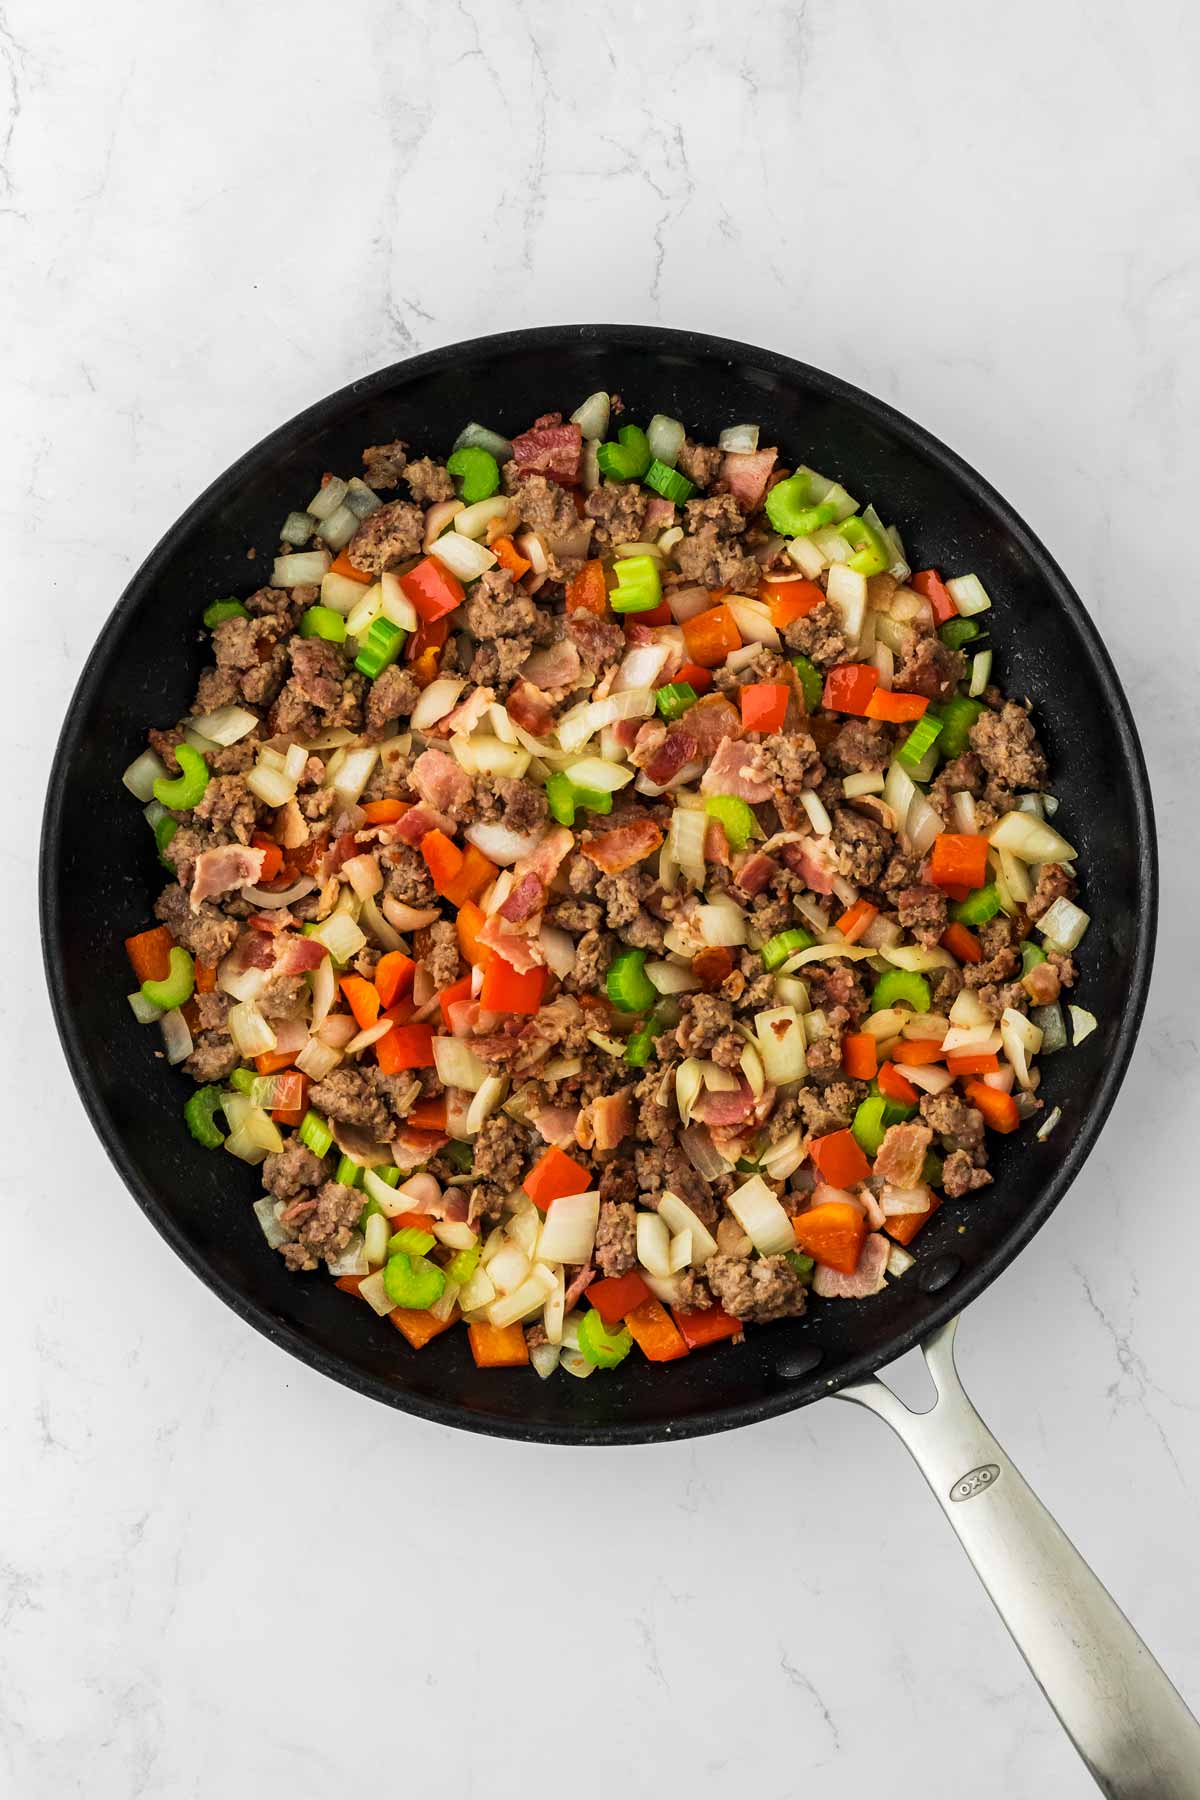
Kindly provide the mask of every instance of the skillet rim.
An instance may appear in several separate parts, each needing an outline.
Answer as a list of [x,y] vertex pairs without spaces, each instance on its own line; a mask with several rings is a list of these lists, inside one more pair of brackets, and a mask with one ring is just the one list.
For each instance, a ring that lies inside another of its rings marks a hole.
[[[104,645],[117,639],[114,629],[143,606],[179,535],[210,516],[247,470],[303,433],[319,428],[329,412],[466,360],[595,342],[719,362],[739,362],[851,408],[909,444],[941,468],[1022,547],[1043,578],[1053,599],[1089,646],[1130,788],[1137,833],[1136,932],[1120,1025],[1132,1048],[1146,1006],[1154,958],[1159,882],[1157,845],[1149,777],[1133,717],[1111,657],[1085,607],[1054,558],[1008,502],[964,459],[908,416],[843,379],[786,355],[711,334],[659,326],[573,324],[524,328],[467,339],[394,362],[325,396],[264,436],[211,482],[160,538],[128,583],[102,628],[75,686],[51,762],[38,859],[39,917],[44,973],[53,1000],[57,945],[66,933],[59,891],[65,785],[62,778],[108,665]],[[190,1270],[245,1322],[316,1371],[362,1394],[432,1423],[521,1442],[608,1446],[679,1440],[737,1428],[796,1409],[886,1367],[971,1303],[1019,1255],[1062,1199],[1097,1141],[1124,1079],[1129,1059],[1109,1061],[1096,1088],[1091,1109],[1051,1179],[1041,1186],[1002,1245],[974,1265],[926,1315],[878,1350],[853,1357],[827,1377],[818,1368],[771,1393],[697,1411],[678,1421],[566,1425],[485,1413],[396,1388],[363,1371],[276,1318],[218,1273],[192,1248],[166,1208],[133,1166],[87,1059],[75,1019],[63,1008],[52,1006],[58,1036],[77,1092],[110,1161],[153,1226]]]

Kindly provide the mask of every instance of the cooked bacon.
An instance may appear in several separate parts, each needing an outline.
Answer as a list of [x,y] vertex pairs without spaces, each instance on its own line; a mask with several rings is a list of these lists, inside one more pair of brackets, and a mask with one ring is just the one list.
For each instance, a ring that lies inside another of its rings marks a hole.
[[724,867],[730,867],[730,850],[727,836],[724,827],[718,819],[709,819],[706,829],[703,853],[705,862],[714,862]]
[[565,1311],[569,1313],[586,1289],[596,1277],[596,1270],[590,1263],[581,1267],[565,1291],[564,1300]]
[[702,793],[735,796],[752,804],[761,804],[772,797],[772,784],[764,768],[765,759],[761,744],[727,737],[721,741],[702,777],[700,785]]
[[623,725],[635,725],[635,735],[628,759],[632,766],[644,770],[666,740],[668,728],[662,720],[654,719],[643,722],[622,721]]
[[704,1091],[693,1108],[692,1118],[712,1128],[727,1128],[740,1124],[752,1114],[755,1104],[754,1095],[747,1080],[739,1075],[737,1090]]
[[287,907],[263,913],[250,914],[246,921],[252,928],[272,936],[278,935],[282,931],[295,925],[297,921]]
[[400,1133],[392,1141],[390,1147],[392,1162],[405,1173],[422,1166],[449,1141],[448,1135],[440,1132],[408,1128]]
[[582,668],[580,654],[575,644],[568,638],[533,652],[522,667],[521,676],[542,692],[561,699],[578,684]]
[[697,745],[697,754],[702,758],[713,757],[723,740],[743,736],[739,710],[721,694],[711,694],[703,697],[688,710],[683,721]]
[[739,890],[751,896],[761,893],[768,885],[780,866],[770,857],[757,850],[748,854],[735,869],[734,880]]
[[446,1016],[452,1036],[463,1038],[471,1037],[475,1031],[481,1016],[481,1009],[478,1002],[472,998],[450,1002],[446,1008]]
[[615,743],[627,752],[632,751],[642,728],[642,722],[636,719],[622,719],[617,721],[610,727]]
[[537,937],[523,934],[518,930],[508,927],[498,914],[491,914],[477,933],[479,943],[494,951],[521,974],[546,964],[545,954]]
[[663,496],[653,495],[648,500],[642,528],[644,541],[671,527],[676,521],[675,505]]
[[657,745],[642,766],[647,779],[660,787],[665,787],[679,775],[681,770],[697,759],[699,752],[698,741],[683,723],[678,723],[671,726],[662,742]]
[[582,853],[608,875],[621,873],[639,863],[659,848],[663,840],[663,831],[653,821],[646,819],[617,827],[602,834],[581,845]]
[[533,427],[513,439],[513,455],[520,471],[525,474],[540,473],[563,485],[573,486],[578,484],[582,442],[581,427],[574,423],[560,424],[561,415],[549,414],[536,421]]
[[582,1108],[576,1125],[575,1140],[580,1147],[602,1153],[613,1149],[633,1134],[634,1122],[631,1097],[633,1086],[627,1086],[612,1094],[598,1096]]
[[874,1173],[889,1184],[902,1189],[913,1189],[920,1182],[926,1154],[932,1142],[932,1132],[928,1126],[918,1123],[899,1123],[887,1129],[875,1158]]
[[606,663],[617,661],[624,652],[626,642],[619,626],[611,619],[598,617],[587,611],[577,610],[566,614],[565,625],[568,636],[578,650],[583,662],[596,673]]
[[205,900],[258,880],[262,872],[267,851],[237,844],[232,844],[205,851],[196,858],[190,895],[191,910],[197,912]]
[[[392,827],[396,838],[409,844],[416,845],[431,831],[437,829],[448,835],[453,835],[456,828],[453,820],[443,813],[425,803],[411,806]],[[444,753],[434,752],[438,756]]]
[[444,1217],[447,1222],[466,1222],[469,1214],[469,1203],[467,1194],[461,1188],[452,1186],[445,1189],[442,1198],[444,1210]]
[[499,910],[502,917],[510,923],[521,924],[545,906],[546,890],[540,878],[531,872],[524,876],[514,886]]
[[274,946],[276,952],[273,964],[273,972],[278,975],[296,975],[318,968],[326,955],[325,947],[315,938],[296,935],[280,939]]
[[495,692],[491,687],[476,687],[432,728],[437,736],[449,736],[455,733],[469,735],[480,721],[495,698]]
[[346,862],[359,853],[359,846],[356,835],[353,831],[343,831],[327,847],[322,855],[317,877],[322,883],[341,870]]
[[805,839],[785,845],[783,850],[784,860],[793,871],[802,877],[807,887],[815,893],[828,894],[833,893],[833,884],[838,872],[831,839],[827,837]]
[[719,987],[733,970],[733,951],[726,946],[707,946],[692,957],[691,965],[692,972],[708,992]]
[[564,1149],[574,1145],[576,1124],[580,1114],[580,1108],[569,1106],[546,1105],[529,1115],[530,1121],[546,1142]]
[[339,1150],[362,1166],[373,1167],[387,1164],[392,1160],[387,1144],[379,1141],[365,1127],[344,1122],[331,1118],[329,1124]]
[[769,479],[778,457],[777,449],[763,449],[751,453],[727,452],[722,461],[718,485],[732,495],[743,512],[750,515],[761,505]]
[[506,709],[513,721],[532,736],[543,739],[554,724],[554,713],[538,689],[520,675],[513,684],[506,701]]
[[413,764],[409,776],[410,784],[429,807],[443,813],[452,807],[461,807],[469,804],[473,791],[473,780],[451,755],[439,749],[430,748],[424,751]]
[[548,889],[564,860],[574,848],[574,835],[565,827],[556,827],[548,832],[529,854],[519,859],[513,868],[514,890],[530,875],[536,876],[543,887]]
[[891,1247],[888,1239],[873,1231],[865,1238],[856,1271],[851,1275],[846,1275],[818,1262],[813,1276],[813,1290],[819,1297],[857,1299],[868,1297],[881,1291],[885,1285],[884,1274]]

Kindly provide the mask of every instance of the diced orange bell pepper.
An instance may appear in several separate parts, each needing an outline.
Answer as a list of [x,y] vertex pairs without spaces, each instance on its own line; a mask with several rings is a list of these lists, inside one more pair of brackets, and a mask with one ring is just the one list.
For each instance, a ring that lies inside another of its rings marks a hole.
[[891,1054],[896,1062],[910,1066],[918,1066],[943,1061],[943,1052],[940,1044],[933,1040],[922,1038],[902,1038],[893,1048]]
[[295,1051],[280,1051],[276,1050],[256,1056],[254,1060],[257,1073],[261,1075],[271,1075],[290,1068]]
[[698,696],[707,693],[714,683],[711,672],[697,663],[688,662],[682,665],[669,679],[673,683],[690,685]]
[[422,620],[429,622],[436,620],[453,611],[464,600],[464,590],[456,577],[435,558],[427,556],[406,574],[400,577],[400,586]]
[[471,996],[472,979],[469,974],[439,992],[438,999],[443,1021],[447,1031],[451,1031],[450,1007],[457,1002],[470,1000]]
[[886,1097],[906,1104],[915,1105],[919,1100],[918,1090],[897,1070],[894,1062],[889,1060],[884,1062],[879,1068],[877,1078],[880,1092]]
[[827,672],[821,704],[828,710],[862,716],[866,715],[868,705],[878,683],[878,673],[872,664],[847,664],[835,665]]
[[961,962],[972,964],[982,961],[982,947],[979,939],[965,925],[956,922],[949,924],[939,941],[940,945],[947,950]]
[[924,696],[887,690],[877,687],[871,696],[866,708],[865,716],[872,719],[895,723],[903,723],[920,719],[928,708],[929,700]]
[[557,1146],[551,1146],[542,1155],[526,1177],[522,1185],[525,1192],[539,1210],[545,1211],[554,1199],[567,1195],[588,1192],[591,1182],[591,1176],[588,1170],[568,1156]]
[[720,1305],[716,1304],[708,1308],[688,1311],[671,1308],[673,1320],[688,1349],[693,1350],[716,1342],[741,1336],[745,1330],[743,1322],[726,1313]]
[[412,1229],[432,1233],[432,1227],[436,1220],[432,1214],[416,1211],[404,1211],[390,1216],[389,1222],[394,1231],[405,1229]]
[[943,833],[934,839],[930,860],[930,880],[941,887],[961,886],[970,890],[983,886],[987,876],[987,862],[990,846],[986,836],[975,834]]
[[623,633],[628,641],[634,626],[654,626],[671,625],[675,623],[674,617],[667,602],[663,601],[650,610],[623,616]]
[[999,1133],[1006,1134],[1017,1130],[1020,1122],[1020,1115],[1015,1101],[1011,1095],[978,1079],[967,1080],[964,1086],[966,1097],[983,1115],[987,1125]]
[[889,1216],[885,1221],[884,1230],[894,1241],[903,1245],[908,1245],[921,1227],[929,1221],[942,1203],[941,1197],[931,1191],[931,1203],[924,1211],[915,1213]]
[[412,1069],[432,1067],[435,1062],[432,1047],[432,1027],[427,1023],[395,1024],[392,1029],[377,1041],[374,1046],[378,1065],[384,1074],[396,1074]]
[[845,1035],[842,1039],[843,1067],[846,1074],[853,1079],[869,1080],[875,1077],[877,1070],[877,1051],[876,1040],[868,1033],[853,1033]]
[[998,1072],[1000,1067],[999,1059],[995,1053],[980,1051],[964,1050],[960,1052],[952,1052],[947,1055],[946,1066],[949,1073],[955,1077],[980,1075]]
[[343,549],[334,560],[330,567],[330,572],[369,586],[376,579],[372,574],[355,566],[350,559],[347,549]]
[[779,582],[764,578],[759,584],[758,596],[769,604],[771,621],[777,630],[783,630],[798,619],[806,616],[826,600],[826,595],[817,583],[807,579]]
[[480,993],[480,1004],[485,1011],[526,1015],[535,1015],[540,1009],[546,988],[547,968],[538,965],[526,972],[518,971],[500,955],[494,955],[486,966]]
[[438,673],[442,651],[430,645],[410,664],[410,671],[416,684],[422,691],[432,683]]
[[136,978],[139,984],[147,980],[161,981],[166,979],[170,972],[169,955],[175,941],[166,926],[159,926],[124,939],[125,947]]
[[335,1286],[342,1291],[357,1295],[361,1284],[368,1277],[361,1275],[345,1275],[335,1279]]
[[446,644],[449,634],[449,626],[447,618],[443,616],[430,621],[422,621],[418,628],[411,636],[405,646],[405,660],[410,663],[415,663],[426,653],[431,650],[440,651]]
[[798,1247],[817,1261],[842,1273],[853,1274],[857,1266],[868,1227],[866,1215],[858,1206],[848,1201],[825,1201],[795,1216],[793,1226]]
[[377,1021],[381,1010],[381,997],[374,985],[359,975],[342,976],[339,985],[344,998],[361,1030],[367,1029]]
[[434,1132],[445,1132],[447,1117],[446,1101],[443,1096],[421,1100],[411,1107],[407,1117],[407,1123],[414,1128]]
[[463,851],[439,829],[426,832],[420,843],[421,852],[429,870],[434,887],[438,893],[444,895],[448,887],[462,871],[464,860]]
[[867,1179],[871,1172],[869,1161],[849,1129],[843,1129],[812,1139],[810,1146],[810,1155],[823,1180],[834,1188],[848,1189]]
[[688,1354],[687,1342],[668,1313],[656,1298],[652,1296],[625,1315],[625,1324],[644,1355],[652,1362],[665,1362],[677,1359]]
[[391,798],[386,798],[362,804],[365,823],[371,826],[395,823],[410,809],[410,803]]
[[565,607],[567,614],[579,610],[587,611],[598,617],[604,617],[608,611],[607,591],[603,565],[599,559],[589,559],[566,586]]
[[634,1270],[622,1276],[605,1278],[592,1283],[586,1291],[586,1298],[608,1326],[619,1324],[627,1314],[650,1297],[650,1291],[640,1274]]
[[448,881],[442,890],[444,897],[459,908],[469,900],[475,900],[497,877],[499,869],[472,844],[468,843],[462,857],[462,864],[457,874]]
[[512,539],[507,536],[500,536],[493,541],[490,546],[500,565],[512,575],[514,581],[520,580],[531,568],[532,564],[518,552]]
[[485,923],[485,916],[480,908],[473,901],[468,901],[458,910],[456,926],[460,947],[466,960],[474,966],[487,966],[495,955],[488,947],[479,943],[478,935]]
[[263,851],[264,857],[258,881],[268,882],[275,879],[280,872],[283,862],[282,848],[264,832],[253,832],[251,840],[252,847]]
[[389,951],[381,957],[375,971],[374,984],[383,1008],[387,1009],[393,1006],[400,997],[411,990],[417,964],[401,951]]
[[837,921],[837,928],[848,943],[857,943],[862,936],[872,920],[877,914],[878,908],[864,899],[859,899],[853,903]]
[[406,1338],[412,1348],[418,1350],[456,1324],[460,1316],[456,1306],[445,1320],[439,1319],[427,1311],[395,1308],[387,1315],[390,1321]]
[[958,610],[952,597],[935,569],[914,572],[909,578],[910,587],[929,601],[933,612],[935,626],[940,627],[959,615]]
[[197,958],[194,963],[195,991],[199,994],[205,994],[215,991],[217,967],[217,963],[206,963]]
[[784,683],[752,683],[740,688],[740,706],[743,729],[748,732],[776,733],[782,730],[791,689]]
[[682,630],[689,659],[705,668],[714,668],[723,663],[728,655],[742,646],[742,639],[733,614],[727,605],[719,604],[682,623]]
[[276,1123],[297,1127],[301,1124],[307,1107],[308,1077],[300,1071],[290,1069],[279,1074],[276,1079],[275,1104],[270,1116]]
[[529,1362],[528,1350],[522,1325],[516,1323],[501,1328],[482,1321],[474,1321],[467,1326],[470,1346],[475,1363],[480,1368],[523,1366]]

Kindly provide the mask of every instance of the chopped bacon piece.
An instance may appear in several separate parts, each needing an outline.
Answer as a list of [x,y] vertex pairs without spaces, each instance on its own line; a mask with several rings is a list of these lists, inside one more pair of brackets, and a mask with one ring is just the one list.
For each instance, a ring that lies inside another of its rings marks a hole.
[[195,861],[190,898],[191,911],[197,911],[205,900],[259,879],[267,854],[266,850],[235,844],[201,852]]
[[641,766],[648,780],[663,788],[676,777],[682,769],[698,757],[698,746],[696,738],[684,727],[673,725],[661,742],[657,743]]
[[575,1144],[575,1131],[579,1113],[579,1107],[547,1105],[529,1115],[530,1121],[547,1143],[566,1149]]
[[507,697],[506,708],[513,721],[532,736],[542,739],[554,724],[554,714],[537,688],[523,678],[518,676]]
[[544,693],[562,696],[569,692],[577,685],[582,668],[579,651],[570,639],[562,639],[546,648],[535,650],[526,661],[521,671],[522,677]]
[[674,503],[662,496],[652,495],[648,500],[641,530],[643,534],[643,541],[647,541],[660,532],[673,526],[676,520],[676,516]]
[[634,1122],[631,1098],[633,1086],[627,1086],[612,1094],[598,1096],[581,1109],[575,1127],[575,1142],[579,1147],[600,1153],[612,1150],[633,1134]]
[[833,883],[838,873],[831,840],[828,836],[787,843],[783,848],[784,859],[792,870],[801,875],[807,887],[815,893],[828,894],[833,893]]
[[576,1275],[566,1289],[564,1297],[564,1308],[569,1313],[587,1288],[596,1277],[596,1270],[590,1263],[580,1268]]
[[514,886],[499,910],[502,918],[513,924],[522,923],[545,906],[546,891],[540,878],[531,872],[522,877]]
[[298,922],[287,907],[249,915],[246,922],[253,928],[274,937],[284,930],[293,926]]
[[914,1189],[920,1181],[926,1154],[932,1141],[932,1133],[928,1126],[918,1123],[899,1123],[887,1129],[875,1158],[874,1173],[887,1182],[901,1189]]
[[748,854],[735,869],[734,879],[737,886],[742,892],[752,896],[762,892],[769,884],[779,865],[770,857],[756,850]]
[[819,1297],[857,1299],[871,1296],[881,1291],[885,1285],[884,1272],[890,1253],[890,1246],[886,1238],[877,1233],[870,1233],[864,1240],[857,1268],[852,1275],[843,1274],[818,1262],[813,1279],[813,1290]]
[[724,827],[718,819],[709,819],[706,828],[703,853],[705,862],[713,862],[725,867],[730,867],[730,847]]
[[275,945],[276,954],[273,966],[277,975],[294,975],[304,973],[319,967],[326,954],[325,947],[316,939],[298,935],[281,939]]
[[697,753],[703,760],[713,756],[723,740],[742,737],[742,725],[738,708],[719,693],[705,696],[687,711],[685,720],[688,731],[697,743]]
[[544,887],[548,888],[555,877],[561,864],[574,848],[574,837],[571,831],[565,827],[557,827],[547,833],[531,852],[518,860],[513,869],[514,882],[517,887],[530,874],[535,875]]
[[428,805],[420,804],[411,807],[391,828],[395,838],[410,844],[419,844],[428,833],[436,830],[452,837],[456,828],[453,820],[443,813]]
[[646,858],[659,848],[663,840],[663,833],[659,826],[647,819],[620,826],[604,833],[581,845],[584,855],[606,873],[615,874],[623,872]]
[[778,457],[777,449],[764,449],[749,453],[727,452],[722,460],[718,486],[731,493],[743,512],[750,515],[761,505],[769,479]]
[[513,439],[513,455],[520,471],[525,474],[540,473],[563,485],[577,486],[582,448],[582,434],[579,424],[558,422],[561,416],[550,414],[536,421],[533,427]]
[[413,764],[409,776],[411,785],[429,807],[443,813],[453,806],[464,806],[470,802],[473,791],[472,779],[453,757],[444,751],[430,748],[424,751]]
[[739,1075],[737,1090],[704,1091],[694,1106],[692,1117],[710,1127],[726,1128],[739,1124],[751,1115],[755,1106],[754,1095],[747,1080]]
[[752,804],[759,804],[771,798],[774,786],[765,769],[764,753],[760,743],[725,738],[719,745],[701,779],[701,793],[734,796]]
[[476,687],[432,728],[438,736],[449,736],[456,733],[468,736],[480,721],[495,698],[495,692],[491,687]]
[[526,935],[515,929],[507,926],[498,914],[491,914],[477,933],[478,943],[493,951],[519,973],[526,973],[535,968],[545,966],[546,960],[541,944],[536,936]]

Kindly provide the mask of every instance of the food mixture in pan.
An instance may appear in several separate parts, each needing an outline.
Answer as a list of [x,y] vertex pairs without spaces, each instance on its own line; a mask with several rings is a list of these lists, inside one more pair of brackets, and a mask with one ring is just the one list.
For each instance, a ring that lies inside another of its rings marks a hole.
[[[419,1347],[463,1320],[477,1363],[588,1375],[638,1351],[661,1362],[830,1301],[865,1300],[912,1270],[922,1228],[946,1201],[987,1206],[989,1133],[1011,1133],[1040,1113],[1038,1059],[1067,1045],[1064,1005],[1087,921],[1028,706],[992,684],[988,594],[976,575],[910,569],[899,535],[834,479],[760,445],[757,425],[734,425],[706,445],[666,415],[634,424],[617,396],[594,394],[568,419],[547,413],[510,441],[470,423],[443,464],[396,441],[366,449],[362,477],[326,474],[306,509],[287,515],[268,584],[203,610],[212,653],[187,719],[158,731],[127,773],[168,875],[152,928],[129,939],[137,1020],[160,1025],[167,1055],[197,1083],[183,1113],[196,1144],[259,1166],[266,1193],[254,1208],[269,1245],[297,1273],[322,1269]],[[1071,1005],[1075,1041],[1096,1022]]]

